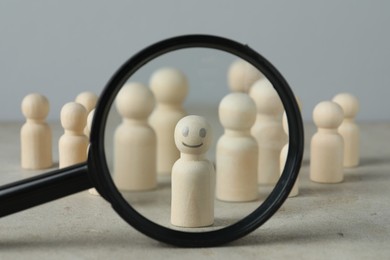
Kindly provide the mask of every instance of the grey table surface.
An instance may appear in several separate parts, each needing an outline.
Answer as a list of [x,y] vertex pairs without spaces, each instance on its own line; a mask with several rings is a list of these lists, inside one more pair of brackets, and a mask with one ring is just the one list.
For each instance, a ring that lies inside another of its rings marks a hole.
[[[122,220],[101,197],[82,192],[18,213],[0,219],[0,259],[133,259],[138,258],[197,259],[201,258],[220,259],[287,259],[390,259],[390,123],[361,123],[361,165],[353,169],[345,169],[345,181],[339,184],[317,184],[309,181],[309,149],[310,139],[315,130],[312,124],[305,124],[306,146],[303,164],[300,174],[300,196],[293,198],[289,198],[275,215],[256,231],[243,238],[224,246],[213,248],[178,248],[155,241],[138,232]],[[0,127],[0,185],[36,175],[44,171],[28,171],[20,169],[20,150],[19,131],[22,123],[13,123],[1,122]],[[54,160],[58,162],[57,141],[62,132],[58,123],[52,123]]]

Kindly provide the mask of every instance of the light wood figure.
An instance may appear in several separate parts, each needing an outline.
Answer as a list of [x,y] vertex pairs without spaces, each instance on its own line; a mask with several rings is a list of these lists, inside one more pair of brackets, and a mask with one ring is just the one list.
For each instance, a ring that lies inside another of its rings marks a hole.
[[147,120],[154,107],[154,98],[152,93],[149,88],[139,83],[128,83],[121,88],[116,98],[116,109],[123,119],[121,124],[117,128],[114,135],[114,163],[113,167],[114,173],[114,181],[120,191],[137,191],[154,189],[157,185],[156,162],[156,135],[153,129],[149,125]]
[[171,221],[172,225],[183,227],[200,227],[213,225],[214,219],[215,176],[214,165],[205,158],[205,154],[209,148],[212,138],[212,133],[210,125],[203,117],[191,115],[181,119],[176,126],[174,135],[177,148],[181,151],[181,157],[175,163],[172,170],[172,174]]
[[253,100],[245,93],[231,93],[223,98],[219,106],[219,118],[221,123],[225,130],[224,135],[220,137],[217,144],[216,161],[216,197],[220,200],[236,202],[251,201],[258,198],[257,170],[258,166],[258,147],[257,142],[250,133],[251,128],[255,122],[256,118],[256,106]]
[[177,122],[187,114],[183,107],[183,103],[188,93],[188,84],[186,76],[180,71],[174,68],[163,68],[156,71],[152,76],[150,80],[150,87],[156,99],[156,106],[153,112],[149,118],[149,123],[155,131],[157,136],[157,174],[170,176],[173,164],[180,157],[180,153],[177,148],[174,141],[174,130]]
[[39,169],[43,169],[51,167],[53,163],[52,158],[52,133],[50,127],[45,121],[46,118],[49,112],[49,101],[45,96],[34,93],[35,94],[30,94],[25,97],[22,102],[21,109],[23,114],[26,118],[26,122],[21,129],[21,167],[25,169],[31,169],[35,170]]
[[271,84],[266,78],[262,78],[255,83],[251,88],[250,92],[250,96],[255,101],[257,108],[257,115],[256,122],[250,131],[257,141],[259,148],[258,177],[258,184],[274,184],[278,181],[280,173],[280,154],[281,150],[287,141],[287,137],[283,130],[282,123],[282,115],[284,108],[282,103],[276,91]]
[[[95,109],[92,109],[88,115],[87,120],[87,127],[86,125],[88,132],[88,137],[91,130]],[[95,188],[90,188],[88,191],[90,194],[95,195],[100,195]],[[87,157],[88,157],[89,147],[88,145],[87,153]]]
[[[281,175],[284,169],[287,158],[289,146],[288,142],[282,149],[280,155],[280,171]],[[298,177],[292,189],[289,194],[289,197],[293,197],[298,195],[299,193],[299,179]],[[288,127],[288,123],[286,114],[284,111],[283,117],[282,119],[284,132],[288,135],[288,131],[289,131]]]
[[[95,107],[98,99],[98,96],[92,92],[85,91],[76,96],[75,102],[76,102],[84,106],[87,112],[87,116]],[[89,139],[89,130],[85,126],[84,133]]]
[[61,110],[61,123],[64,130],[64,134],[60,137],[59,142],[59,168],[67,167],[79,163],[87,161],[87,149],[89,142],[88,138],[84,134],[83,132],[86,125],[87,113],[86,109],[81,104],[74,102],[70,102],[65,104]]
[[264,77],[262,73],[256,68],[252,65],[246,61],[241,59],[237,59],[239,60],[234,61],[229,68],[228,73],[228,84],[232,92],[241,92],[248,93],[249,89],[256,81]]
[[338,133],[337,129],[343,121],[343,110],[339,105],[331,101],[323,101],[316,106],[313,112],[313,119],[318,129],[317,133],[315,133],[311,140],[310,173],[310,179],[315,182],[326,183],[337,183],[343,181],[343,156],[344,144],[342,136]]
[[354,96],[348,93],[343,93],[336,95],[332,100],[342,107],[344,114],[344,119],[342,123],[338,129],[338,131],[342,136],[344,140],[344,159],[343,163],[344,167],[355,167],[359,165],[360,157],[360,131],[358,126],[355,122],[355,118],[357,113],[359,109],[359,103],[358,99]]

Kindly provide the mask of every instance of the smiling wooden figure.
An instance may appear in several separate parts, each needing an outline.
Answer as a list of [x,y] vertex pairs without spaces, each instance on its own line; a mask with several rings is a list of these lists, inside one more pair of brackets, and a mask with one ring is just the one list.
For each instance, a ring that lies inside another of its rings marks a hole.
[[173,166],[172,171],[172,189],[171,212],[171,221],[172,225],[183,227],[200,227],[213,225],[214,219],[215,174],[214,168],[211,162],[205,158],[205,154],[209,148],[212,138],[212,134],[210,125],[203,117],[193,115],[182,118],[176,125],[174,136],[176,145],[181,153],[180,157]]

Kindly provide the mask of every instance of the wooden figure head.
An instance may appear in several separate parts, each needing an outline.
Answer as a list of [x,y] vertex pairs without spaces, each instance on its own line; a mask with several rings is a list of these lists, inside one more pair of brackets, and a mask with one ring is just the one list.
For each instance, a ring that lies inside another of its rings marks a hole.
[[81,93],[76,97],[75,102],[76,102],[82,105],[86,108],[88,114],[92,109],[96,108],[95,107],[98,99],[98,96],[95,94],[91,92],[86,91]]
[[228,84],[232,92],[242,92],[247,93],[252,84],[261,78],[264,77],[260,71],[252,65],[246,61],[240,59],[233,62],[229,68],[228,75]]
[[335,129],[340,126],[343,120],[343,111],[341,107],[336,103],[331,101],[323,101],[316,105],[313,112],[313,119],[316,126],[320,128],[331,129]]
[[194,115],[190,115],[183,118],[177,123],[174,134],[175,142],[178,149],[181,153],[194,154],[198,155],[203,154],[208,150],[212,140],[212,130],[210,124],[203,117]]
[[356,115],[359,109],[359,102],[357,98],[351,94],[347,93],[340,93],[333,98],[333,101],[341,106],[343,110],[345,119],[346,118],[352,118],[356,117]]
[[75,102],[69,102],[62,107],[61,112],[61,116],[60,114],[62,127],[66,130],[73,132],[82,133],[85,127],[86,123],[87,116],[87,112],[83,105],[80,104]]
[[175,104],[179,104],[183,103],[188,93],[188,82],[186,77],[183,72],[177,69],[168,67],[160,69],[153,73],[150,80],[150,87],[158,103]]
[[271,84],[267,78],[262,78],[255,82],[252,86],[249,93],[250,97],[255,101],[258,113],[261,114],[268,115],[272,116],[281,115],[284,109],[283,105],[280,98],[278,94]]
[[126,83],[119,92],[116,98],[116,106],[117,110],[122,117],[129,119],[141,120],[145,120],[152,112],[154,108],[155,103],[153,93],[144,85],[140,83]]
[[38,120],[44,120],[47,116],[49,112],[49,102],[48,100],[45,96],[35,93],[27,95],[22,102],[21,109],[23,114],[27,119]]
[[254,102],[248,95],[244,93],[239,93],[238,92],[229,94],[222,99],[219,106],[219,118],[221,123],[226,129],[235,130],[248,130],[252,127],[255,122],[256,118],[256,106]]

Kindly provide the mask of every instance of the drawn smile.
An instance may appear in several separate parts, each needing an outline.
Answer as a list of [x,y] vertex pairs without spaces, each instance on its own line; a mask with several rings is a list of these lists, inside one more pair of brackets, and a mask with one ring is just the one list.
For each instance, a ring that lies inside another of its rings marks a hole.
[[197,145],[189,145],[183,142],[182,143],[183,145],[190,148],[197,148],[202,146],[204,144],[202,143],[201,143]]

